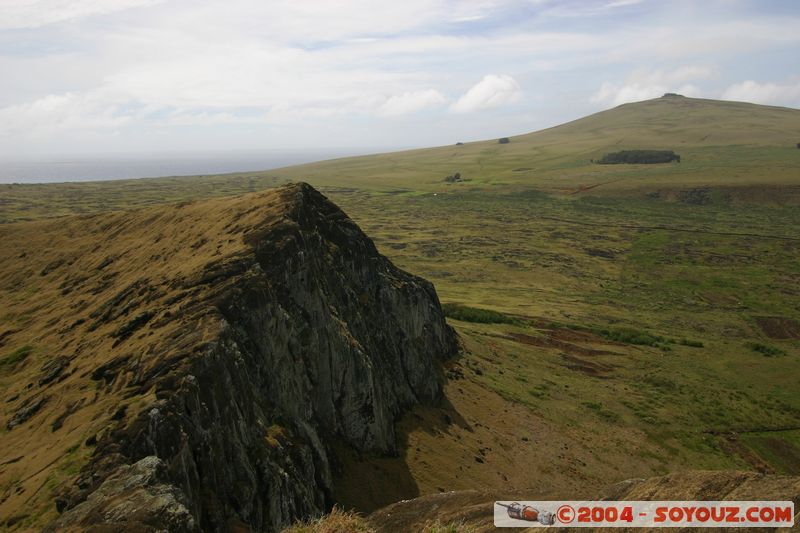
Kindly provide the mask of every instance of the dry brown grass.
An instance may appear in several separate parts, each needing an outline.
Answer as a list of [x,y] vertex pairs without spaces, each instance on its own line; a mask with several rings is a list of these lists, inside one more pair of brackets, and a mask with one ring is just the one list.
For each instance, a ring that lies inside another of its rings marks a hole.
[[[0,229],[0,358],[0,517],[12,519],[18,529],[37,529],[56,516],[54,501],[61,488],[72,480],[94,449],[91,443],[133,417],[155,399],[153,391],[129,386],[134,377],[126,363],[137,360],[143,370],[163,362],[180,365],[193,350],[215,336],[220,323],[195,305],[208,297],[213,285],[192,282],[213,264],[222,265],[245,252],[244,234],[281,219],[288,205],[284,196],[293,189],[280,189],[236,197],[137,210],[4,225]],[[35,413],[9,430],[8,423],[22,408],[37,404]],[[48,363],[67,361],[66,368],[48,380]],[[121,420],[113,418],[123,401],[131,409]],[[279,445],[285,437],[277,428],[266,437]],[[97,368],[113,361],[122,362],[106,373],[98,373]]]
[[284,530],[283,533],[375,533],[376,530],[369,526],[365,520],[355,512],[347,511],[334,507],[330,513],[322,517],[308,521],[303,522],[299,522]]
[[430,523],[426,524],[422,530],[422,533],[476,533],[476,528],[466,523],[462,520],[447,522],[446,523],[439,520],[437,520]]

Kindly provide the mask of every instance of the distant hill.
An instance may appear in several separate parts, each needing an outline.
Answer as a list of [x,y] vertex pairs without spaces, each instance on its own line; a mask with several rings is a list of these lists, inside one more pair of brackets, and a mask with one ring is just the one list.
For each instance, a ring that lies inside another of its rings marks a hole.
[[670,144],[692,146],[705,146],[735,144],[750,144],[779,146],[796,144],[791,140],[800,135],[800,110],[783,107],[768,106],[749,103],[693,98],[675,95],[622,105],[552,128],[522,136],[526,140],[553,142],[568,140],[575,142],[590,142],[597,145],[622,142],[635,144],[639,147],[651,144]]
[[[771,185],[779,188],[766,193],[766,199],[800,200],[800,192],[784,187],[797,184],[800,161],[800,110],[779,107],[669,95],[656,99],[626,104],[548,129],[509,137],[509,143],[499,144],[497,139],[406,151],[336,159],[276,169],[232,174],[95,182],[86,184],[0,185],[0,222],[23,220],[208,197],[232,195],[275,186],[288,181],[306,181],[335,195],[339,190],[390,191],[395,193],[442,192],[490,187],[533,188],[556,194],[592,189],[594,194],[640,194],[643,187],[651,189],[705,186],[743,187]],[[633,149],[650,150],[672,150],[680,154],[683,163],[667,168],[600,168],[590,163],[607,153]],[[445,182],[445,178],[459,172],[462,179],[459,183]]]
[[371,186],[426,187],[457,171],[474,186],[489,185],[526,185],[550,190],[572,184],[579,185],[631,177],[631,169],[591,167],[590,161],[610,152],[625,150],[673,150],[682,156],[682,165],[669,169],[637,169],[636,180],[645,176],[652,177],[651,184],[690,184],[700,179],[706,182],[731,185],[746,183],[795,183],[798,177],[797,170],[800,160],[800,110],[736,102],[689,98],[676,95],[623,105],[548,129],[510,137],[509,144],[499,145],[495,139],[459,145],[334,160],[281,169],[274,174],[290,178],[304,177],[319,185],[345,181],[367,188]]

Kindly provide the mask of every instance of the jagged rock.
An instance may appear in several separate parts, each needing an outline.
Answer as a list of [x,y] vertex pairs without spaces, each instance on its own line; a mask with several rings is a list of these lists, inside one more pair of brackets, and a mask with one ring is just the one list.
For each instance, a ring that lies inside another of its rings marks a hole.
[[65,356],[58,356],[44,363],[41,368],[42,374],[39,380],[39,385],[42,386],[51,382],[58,378],[69,364],[69,358]]
[[[165,340],[169,353],[142,362],[119,355],[92,372],[90,378],[156,392],[157,401],[116,421],[116,428],[104,433],[74,486],[59,499],[64,515],[58,523],[85,524],[99,514],[78,511],[87,497],[105,510],[103,480],[131,475],[130,465],[152,455],[165,462],[167,482],[185,496],[185,506],[197,527],[205,531],[227,531],[237,525],[257,531],[277,531],[297,519],[323,514],[333,503],[334,443],[369,452],[397,454],[394,423],[414,403],[435,403],[442,395],[440,362],[458,350],[454,332],[447,325],[432,284],[394,267],[343,212],[307,184],[287,186],[275,193],[283,204],[280,216],[273,214],[243,233],[246,250],[218,260],[171,284],[180,291],[195,291],[181,303],[181,320],[192,320]],[[138,290],[135,285],[119,293],[94,314],[106,321],[128,314],[127,305]]]
[[7,423],[5,427],[9,430],[22,424],[28,420],[40,410],[43,405],[47,402],[48,397],[43,396],[36,399],[29,399],[23,402],[19,408]]
[[154,456],[148,456],[129,466],[121,466],[102,483],[86,500],[45,528],[46,532],[65,530],[81,530],[91,528],[100,531],[166,531],[178,533],[185,533],[199,531],[197,524],[186,506],[187,496],[170,482],[166,466],[162,460]]
[[107,382],[113,381],[120,369],[128,363],[130,356],[120,356],[114,358],[108,362],[96,368],[91,374],[91,379],[96,381],[103,380]]
[[151,319],[155,316],[155,311],[149,310],[137,314],[134,318],[124,324],[112,333],[112,337],[116,338],[118,343],[132,335],[135,331],[143,326]]

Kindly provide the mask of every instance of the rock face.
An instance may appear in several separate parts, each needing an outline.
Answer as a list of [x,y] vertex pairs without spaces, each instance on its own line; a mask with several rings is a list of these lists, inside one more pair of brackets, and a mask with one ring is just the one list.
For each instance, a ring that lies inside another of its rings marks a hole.
[[57,522],[58,529],[67,528],[72,530],[95,526],[99,520],[108,525],[131,531],[143,531],[164,530],[175,533],[184,533],[198,530],[196,522],[186,506],[186,496],[182,491],[169,482],[166,464],[157,457],[149,455],[132,465],[121,466],[111,475],[83,502],[78,505]]
[[[227,531],[241,527],[259,531],[275,531],[297,519],[322,513],[332,505],[332,477],[336,469],[333,445],[345,445],[364,452],[396,453],[394,422],[410,405],[435,402],[441,397],[440,361],[456,352],[455,333],[447,326],[432,284],[395,268],[343,212],[310,186],[301,183],[281,189],[282,215],[269,217],[243,232],[245,249],[207,264],[172,283],[193,298],[183,303],[182,314],[197,317],[166,339],[163,345],[192,346],[190,354],[171,359],[166,356],[144,368],[125,358],[113,359],[92,374],[97,381],[112,380],[119,368],[136,374],[131,383],[155,392],[156,400],[127,416],[128,422],[100,438],[96,450],[75,484],[58,502],[64,513],[50,528],[104,525],[117,527],[150,526],[173,530]],[[168,318],[153,312],[123,323],[127,337],[152,319],[152,328]],[[127,500],[127,508],[115,504]]]

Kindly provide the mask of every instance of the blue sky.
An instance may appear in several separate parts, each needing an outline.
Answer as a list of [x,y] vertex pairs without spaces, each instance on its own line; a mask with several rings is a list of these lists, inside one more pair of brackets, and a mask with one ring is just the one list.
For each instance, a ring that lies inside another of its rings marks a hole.
[[0,156],[247,149],[398,147],[427,146],[511,135],[545,128],[626,102],[656,97],[665,92],[800,107],[800,1],[507,0],[405,0],[396,3],[359,0],[227,0],[1,0],[0,13]]

